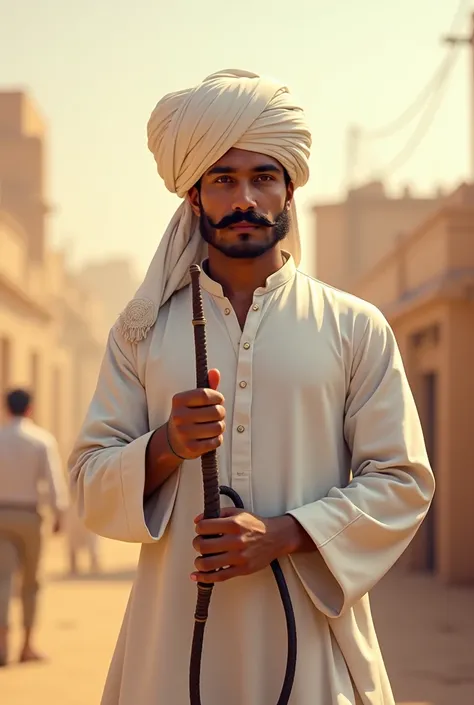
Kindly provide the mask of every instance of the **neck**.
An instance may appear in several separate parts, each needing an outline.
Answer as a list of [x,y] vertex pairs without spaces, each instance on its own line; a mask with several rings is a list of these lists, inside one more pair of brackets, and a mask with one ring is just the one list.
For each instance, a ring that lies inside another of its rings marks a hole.
[[210,246],[208,257],[209,276],[221,285],[225,294],[229,299],[245,297],[252,298],[255,290],[260,287],[264,287],[268,277],[280,270],[284,263],[284,257],[278,244],[259,257],[247,259],[231,258]]

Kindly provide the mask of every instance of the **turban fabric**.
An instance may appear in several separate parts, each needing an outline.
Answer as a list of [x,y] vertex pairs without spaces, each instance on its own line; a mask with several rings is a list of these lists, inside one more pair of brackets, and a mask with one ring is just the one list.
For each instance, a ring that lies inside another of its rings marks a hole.
[[[195,87],[166,95],[158,102],[148,121],[148,146],[155,159],[158,172],[168,190],[184,199],[171,220],[162,238],[142,284],[117,321],[117,329],[132,343],[144,339],[156,320],[159,309],[175,292],[189,283],[188,269],[192,263],[201,263],[207,253],[207,245],[199,232],[199,220],[194,214],[186,195],[207,170],[229,150],[235,148],[264,154],[278,160],[287,171],[296,188],[304,185],[309,177],[308,161],[311,144],[311,137],[302,109],[294,103],[287,87],[275,81],[248,72],[232,69],[214,73]],[[295,204],[290,209],[291,228],[283,244],[298,266],[300,258],[300,242]]]

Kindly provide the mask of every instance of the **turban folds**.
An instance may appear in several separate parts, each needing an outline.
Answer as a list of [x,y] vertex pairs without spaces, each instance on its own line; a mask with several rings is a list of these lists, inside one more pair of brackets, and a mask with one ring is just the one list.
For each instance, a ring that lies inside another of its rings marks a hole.
[[[304,185],[309,177],[308,161],[311,144],[311,136],[302,110],[292,99],[287,87],[275,81],[242,70],[224,70],[213,74],[195,87],[166,95],[157,104],[148,121],[148,146],[155,159],[158,172],[168,190],[183,198],[209,168],[232,148],[261,153],[276,159],[287,171],[296,188]],[[159,245],[143,283],[135,296],[119,317],[117,327],[130,342],[137,342],[143,339],[155,322],[159,309],[174,293],[189,282],[188,269],[192,263],[200,263],[206,255],[207,247],[199,232],[199,219],[193,214],[189,201],[185,199],[174,215]],[[291,211],[291,227],[284,244],[299,265],[300,247],[296,210],[293,203]]]

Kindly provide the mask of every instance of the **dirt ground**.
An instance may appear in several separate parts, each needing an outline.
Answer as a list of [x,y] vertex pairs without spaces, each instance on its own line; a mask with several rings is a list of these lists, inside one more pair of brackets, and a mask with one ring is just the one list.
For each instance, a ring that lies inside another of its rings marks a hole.
[[430,577],[421,575],[410,575],[394,569],[377,587],[372,593],[372,606],[375,622],[397,703],[423,705],[474,705],[474,587],[464,588],[444,587]]
[[[65,578],[65,555],[61,536],[50,540],[44,563],[46,581],[41,600],[41,612],[37,643],[50,659],[44,664],[19,666],[14,663],[18,648],[18,634],[14,635],[11,657],[13,664],[0,671],[0,704],[12,705],[99,705],[103,684],[129,593],[138,551],[135,546],[109,542],[101,543],[105,573],[98,578],[84,576],[73,580]],[[372,602],[376,624],[398,705],[474,705],[474,589],[449,589],[424,576],[408,576],[395,570],[373,591]],[[14,616],[18,620],[18,609],[15,605]]]
[[[12,639],[10,659],[13,663],[7,668],[0,670],[0,705],[99,705],[104,680],[122,619],[129,593],[138,551],[137,546],[105,541],[101,543],[104,573],[98,579],[86,576],[71,580],[65,577],[66,559],[62,536],[50,539],[43,567],[45,582],[41,597],[40,618],[36,644],[48,657],[48,663],[20,665],[15,664],[18,648],[18,638]],[[13,616],[18,621],[18,604]]]

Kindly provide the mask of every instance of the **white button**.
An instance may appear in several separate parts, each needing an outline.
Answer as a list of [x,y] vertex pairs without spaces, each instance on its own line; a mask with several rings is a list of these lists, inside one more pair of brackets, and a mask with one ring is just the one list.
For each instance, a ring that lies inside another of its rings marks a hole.
[[245,381],[241,381],[239,384],[240,387],[242,388],[246,388],[247,384],[247,382]]
[[240,424],[237,428],[237,430],[239,433],[243,433],[245,431],[245,427],[241,425]]
[[254,304],[253,307],[252,307],[254,311],[258,311],[259,310],[259,306],[258,304]]
[[243,344],[244,349],[248,350],[250,347],[250,343],[247,342]]
[[225,315],[229,315],[231,312],[232,311],[228,308],[225,308],[224,313],[225,311]]

